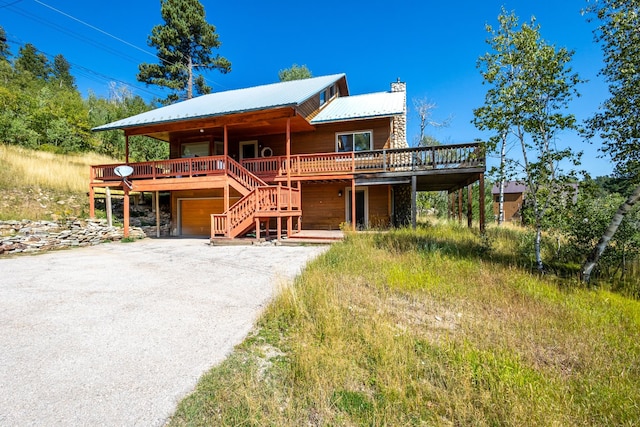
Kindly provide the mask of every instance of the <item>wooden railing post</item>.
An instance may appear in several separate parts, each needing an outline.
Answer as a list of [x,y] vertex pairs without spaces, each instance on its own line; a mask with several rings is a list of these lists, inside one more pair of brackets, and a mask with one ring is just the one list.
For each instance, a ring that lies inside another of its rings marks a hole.
[[382,156],[383,154],[383,171],[387,172],[387,156],[386,149],[383,149]]
[[437,168],[436,155],[435,147],[432,146],[431,149],[431,153],[432,159],[433,169],[436,169]]

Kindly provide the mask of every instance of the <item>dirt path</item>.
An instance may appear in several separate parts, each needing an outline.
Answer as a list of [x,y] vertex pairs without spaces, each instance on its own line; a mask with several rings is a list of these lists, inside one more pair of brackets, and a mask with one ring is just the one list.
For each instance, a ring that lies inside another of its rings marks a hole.
[[117,243],[28,257],[0,258],[0,426],[69,425],[155,426],[164,424],[181,398],[193,389],[198,379],[208,368],[221,361],[248,333],[259,313],[280,285],[290,280],[308,260],[323,252],[326,247],[246,246],[209,247],[206,240],[177,239],[145,240],[133,243]]

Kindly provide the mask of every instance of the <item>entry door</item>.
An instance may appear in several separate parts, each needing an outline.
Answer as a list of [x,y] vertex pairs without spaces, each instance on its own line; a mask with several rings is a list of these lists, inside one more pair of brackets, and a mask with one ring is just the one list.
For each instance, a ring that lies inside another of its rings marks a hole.
[[258,157],[258,141],[242,141],[239,143],[240,155],[240,160],[245,159],[249,159]]
[[[367,217],[368,206],[367,205],[367,192],[365,188],[361,190],[356,190],[356,211],[355,209],[356,219],[355,223],[357,228],[366,228],[368,224]],[[346,190],[346,214],[347,222],[352,223],[352,203],[351,190]]]

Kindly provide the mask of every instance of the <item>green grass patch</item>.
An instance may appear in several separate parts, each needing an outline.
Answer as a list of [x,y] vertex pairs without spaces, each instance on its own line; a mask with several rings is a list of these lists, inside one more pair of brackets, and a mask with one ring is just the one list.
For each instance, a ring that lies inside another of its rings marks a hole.
[[640,302],[603,290],[588,290],[569,280],[535,274],[514,253],[519,240],[516,231],[496,231],[490,243],[466,229],[451,224],[415,230],[352,234],[315,260],[265,311],[254,332],[225,362],[202,378],[196,391],[181,403],[170,425],[374,425],[634,425],[640,417]]

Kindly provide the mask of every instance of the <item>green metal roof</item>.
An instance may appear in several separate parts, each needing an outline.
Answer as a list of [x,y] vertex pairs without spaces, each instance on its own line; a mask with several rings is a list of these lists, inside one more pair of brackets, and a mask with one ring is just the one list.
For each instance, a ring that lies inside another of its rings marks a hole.
[[405,92],[382,92],[353,96],[339,97],[333,100],[327,105],[311,120],[311,124],[317,124],[359,119],[365,119],[379,117],[386,117],[398,115],[404,113],[405,103]]
[[100,131],[166,123],[190,119],[205,118],[288,106],[295,107],[347,76],[343,73],[332,75],[270,84],[209,94],[156,109],[94,128],[93,131]]

